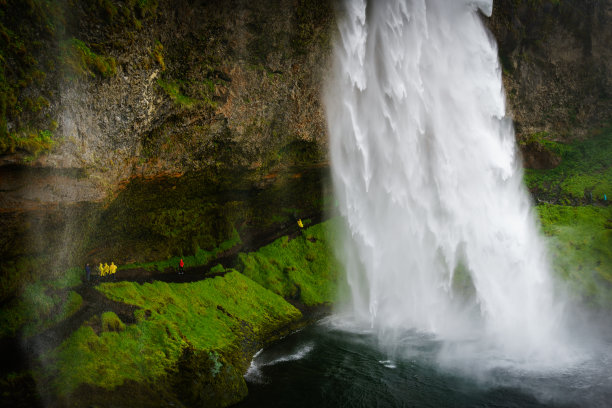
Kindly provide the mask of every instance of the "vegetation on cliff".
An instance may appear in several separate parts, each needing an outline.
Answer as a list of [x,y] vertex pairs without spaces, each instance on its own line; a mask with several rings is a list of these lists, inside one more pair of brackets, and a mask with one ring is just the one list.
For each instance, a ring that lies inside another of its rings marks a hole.
[[612,192],[612,132],[612,126],[608,125],[591,132],[585,140],[563,143],[551,141],[547,134],[540,134],[534,135],[535,142],[542,144],[560,157],[560,164],[552,169],[545,170],[529,169],[525,170],[525,178],[527,186],[539,201],[555,204],[583,204],[604,203],[604,195],[611,196]]
[[602,207],[589,205],[581,206],[545,205],[536,206],[542,222],[543,233],[549,238],[549,248],[551,260],[555,269],[571,289],[570,293],[591,306],[608,308],[612,306],[612,206]]
[[[75,17],[76,10],[80,10],[81,4],[72,4],[59,0],[50,1],[36,0],[22,1],[8,0],[0,3],[0,154],[19,150],[28,152],[30,161],[39,154],[50,150],[58,140],[54,133],[58,127],[58,120],[51,105],[58,97],[62,81],[88,77],[107,78],[116,74],[116,60],[111,56],[102,55],[89,48],[94,44],[88,44],[73,35],[72,21]],[[131,8],[128,1],[124,9],[140,9],[139,2],[132,1]],[[103,8],[102,2],[84,2],[95,8]]]
[[285,236],[253,253],[240,254],[238,267],[241,272],[263,286],[285,298],[299,300],[308,306],[333,302],[338,289],[339,271],[339,266],[335,261],[331,244],[327,238],[335,227],[336,220],[316,225],[303,231],[301,236],[292,240]]
[[558,143],[543,139],[542,141],[562,159],[557,167],[547,170],[526,170],[525,177],[526,183],[539,204],[536,208],[538,212],[544,234],[548,237],[550,256],[555,270],[569,286],[571,294],[590,306],[607,308],[612,307],[612,207],[610,203],[612,187],[612,128],[609,125],[592,131],[587,139],[570,143]]

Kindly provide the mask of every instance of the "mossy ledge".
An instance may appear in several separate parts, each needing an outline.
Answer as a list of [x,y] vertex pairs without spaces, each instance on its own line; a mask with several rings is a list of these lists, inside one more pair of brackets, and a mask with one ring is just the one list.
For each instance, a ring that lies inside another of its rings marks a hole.
[[[339,269],[330,250],[327,238],[338,222],[331,220],[304,230],[292,239],[286,236],[252,253],[240,255],[236,266],[240,271],[219,267],[215,277],[188,283],[170,283],[158,281],[142,284],[130,281],[100,284],[96,289],[110,300],[135,307],[133,322],[122,321],[121,317],[110,310],[89,319],[67,337],[60,346],[41,355],[40,368],[34,372],[35,380],[50,392],[47,397],[61,406],[228,406],[243,399],[248,391],[243,377],[255,352],[308,323],[322,310],[327,310],[336,290]],[[290,271],[277,276],[275,270],[265,271],[269,265],[276,265],[280,271]],[[283,288],[299,288],[298,292],[278,290],[278,280]]]

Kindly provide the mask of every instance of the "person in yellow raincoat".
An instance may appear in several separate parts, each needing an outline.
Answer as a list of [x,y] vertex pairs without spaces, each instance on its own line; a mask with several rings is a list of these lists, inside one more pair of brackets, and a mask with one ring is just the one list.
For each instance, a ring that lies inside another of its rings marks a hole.
[[303,223],[301,219],[298,219],[297,223],[300,228],[304,228],[304,227]]
[[110,264],[109,269],[111,275],[114,281],[116,278],[116,276],[115,275],[117,270],[117,266],[113,263],[115,262],[111,262],[111,266]]
[[108,264],[106,262],[104,265],[104,276],[106,276],[110,275],[110,268]]
[[104,268],[102,263],[100,263],[98,268],[100,272],[100,278],[104,277]]

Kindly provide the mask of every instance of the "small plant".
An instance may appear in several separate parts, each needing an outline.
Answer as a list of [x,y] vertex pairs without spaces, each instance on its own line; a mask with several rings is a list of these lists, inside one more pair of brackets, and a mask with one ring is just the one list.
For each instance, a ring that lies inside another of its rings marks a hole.
[[210,273],[221,273],[225,271],[225,269],[222,264],[218,264],[216,265],[210,269]]
[[31,155],[28,160],[34,160],[38,155],[51,149],[55,143],[53,139],[53,133],[49,130],[24,130],[17,133],[9,133],[6,138],[0,141],[0,151],[9,151],[13,153],[18,150],[22,150],[27,152]]
[[183,81],[173,80],[166,80],[160,79],[156,82],[176,104],[187,108],[191,108],[197,106],[198,100],[187,96],[182,93],[182,89],[184,85],[185,85]]
[[163,56],[164,48],[160,41],[156,41],[152,54],[155,60],[157,61],[160,66],[162,71],[166,71],[166,67]]
[[103,332],[120,332],[125,330],[125,325],[113,311],[108,311],[101,314],[101,324]]
[[213,351],[209,353],[209,357],[213,364],[213,366],[211,369],[211,374],[213,378],[217,376],[220,372],[221,369],[223,365],[220,361],[220,357],[218,353],[214,351]]

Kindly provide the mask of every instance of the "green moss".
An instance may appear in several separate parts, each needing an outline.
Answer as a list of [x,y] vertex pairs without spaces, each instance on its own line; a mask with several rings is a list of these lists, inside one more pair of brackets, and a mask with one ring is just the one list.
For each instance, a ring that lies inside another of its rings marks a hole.
[[589,203],[603,200],[603,194],[612,195],[612,147],[612,125],[600,129],[593,133],[589,139],[568,144],[557,143],[549,141],[543,141],[544,134],[538,134],[534,136],[562,158],[561,164],[552,170],[525,170],[525,178],[527,186],[539,198],[550,203],[561,204],[568,204]]
[[128,0],[127,2],[129,6],[133,7],[138,13],[140,18],[144,18],[152,14],[156,11],[158,4],[158,0]]
[[17,132],[9,132],[4,139],[0,141],[0,150],[13,153],[17,150],[21,150],[30,153],[29,159],[37,158],[39,154],[50,150],[55,143],[52,132],[48,130],[24,130]]
[[220,264],[218,264],[216,265],[210,269],[210,272],[213,273],[221,273],[225,271],[225,268]]
[[101,326],[103,332],[120,332],[125,330],[125,325],[115,313],[111,311],[108,311],[101,314]]
[[551,259],[557,273],[565,279],[573,289],[575,294],[591,305],[598,306],[612,306],[612,207],[581,206],[577,207],[550,205],[539,205],[537,209],[541,219],[543,232],[548,236]]
[[8,260],[3,263],[3,273],[0,277],[0,298],[2,301],[6,301],[16,293],[20,292],[21,288],[40,279],[33,271],[39,270],[43,267],[44,263],[43,259],[22,256],[12,260]]
[[[111,299],[140,307],[136,313],[137,323],[128,325],[121,331],[102,331],[99,335],[87,323],[71,335],[61,346],[46,357],[47,367],[56,367],[45,372],[61,395],[72,392],[82,383],[109,389],[115,388],[130,379],[139,382],[150,382],[163,376],[176,365],[185,349],[200,350],[217,357],[211,374],[218,370],[219,356],[240,348],[240,344],[246,334],[258,338],[272,330],[301,317],[300,312],[281,298],[235,271],[224,276],[188,284],[171,284],[160,282],[141,285],[133,282],[105,283],[97,289]],[[109,321],[115,317],[109,314]]]
[[184,87],[184,82],[176,80],[165,80],[159,79],[157,82],[158,84],[175,103],[179,105],[187,108],[191,108],[195,106],[198,101],[183,94],[181,88]]
[[[174,79],[158,79],[157,83],[174,102],[178,105],[185,108],[192,109],[198,107],[209,107],[216,108],[217,104],[212,98],[214,93],[215,86],[215,82],[210,79],[206,79],[199,84],[195,83],[190,83],[182,80]],[[186,93],[193,94],[193,96],[187,96]]]
[[[23,89],[42,79],[45,75],[38,67],[38,62],[27,48],[20,35],[12,31],[0,21],[0,153],[9,152],[14,152],[19,149],[30,153],[33,159],[42,152],[48,151],[53,145],[52,134],[50,130],[35,129],[30,125],[21,125],[19,118],[38,113],[49,107],[49,101],[41,95],[34,99],[27,97],[20,97]],[[17,121],[17,126],[13,131],[8,130],[8,121]],[[13,64],[17,64],[19,68],[15,69]]]
[[[275,178],[269,181],[264,189],[256,187],[263,176],[253,171],[246,171],[238,167],[220,170],[212,169],[185,174],[181,177],[163,178],[154,180],[134,179],[127,186],[105,210],[99,221],[91,246],[105,251],[97,253],[101,260],[114,260],[116,264],[137,263],[174,259],[212,251],[229,249],[238,238],[237,231],[243,236],[255,234],[270,234],[288,223],[294,223],[292,214],[316,214],[322,211],[321,189],[322,178],[327,175],[320,168],[309,168],[277,173]],[[199,261],[190,265],[207,263]]]
[[71,39],[60,44],[61,59],[67,75],[70,78],[87,76],[94,77],[98,75],[105,78],[111,77],[116,74],[116,61],[111,57],[106,57],[99,55],[94,52],[82,41],[76,38]]
[[337,289],[337,282],[339,275],[339,269],[331,249],[328,238],[331,230],[335,228],[336,221],[327,221],[304,230],[301,235],[291,241],[286,237],[281,238],[255,252],[240,255],[240,270],[244,274],[268,289],[286,298],[298,299],[308,306],[333,302]]

